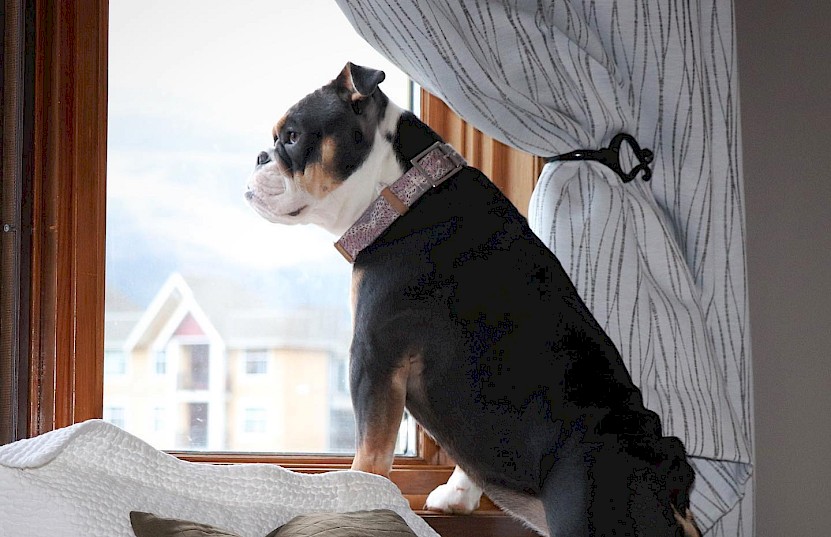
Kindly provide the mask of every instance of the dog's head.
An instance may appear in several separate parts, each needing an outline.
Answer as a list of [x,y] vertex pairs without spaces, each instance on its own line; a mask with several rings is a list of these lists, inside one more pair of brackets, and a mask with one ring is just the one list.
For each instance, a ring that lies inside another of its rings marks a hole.
[[249,179],[246,199],[260,215],[271,222],[288,224],[315,223],[337,234],[342,233],[361,213],[377,194],[377,185],[388,175],[401,172],[392,151],[392,134],[401,111],[377,87],[385,78],[384,72],[348,63],[334,80],[300,100],[272,127],[273,146],[259,153],[255,169]]

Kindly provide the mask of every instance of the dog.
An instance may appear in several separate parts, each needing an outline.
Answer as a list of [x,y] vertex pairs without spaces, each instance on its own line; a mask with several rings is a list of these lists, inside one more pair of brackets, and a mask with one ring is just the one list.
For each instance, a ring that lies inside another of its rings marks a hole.
[[476,506],[481,492],[543,536],[629,535],[655,537],[700,536],[688,503],[694,475],[680,439],[663,436],[659,416],[645,408],[616,348],[585,305],[555,255],[531,232],[526,220],[481,171],[471,167],[428,126],[390,101],[379,88],[384,72],[348,63],[334,80],[300,100],[273,126],[273,146],[260,152],[245,195],[252,208],[268,221],[285,224],[317,224],[341,239],[335,245],[353,265],[352,301],[354,330],[350,353],[350,384],[357,428],[353,469],[388,476],[404,407],[458,464],[448,484],[431,493],[427,508],[468,512]]

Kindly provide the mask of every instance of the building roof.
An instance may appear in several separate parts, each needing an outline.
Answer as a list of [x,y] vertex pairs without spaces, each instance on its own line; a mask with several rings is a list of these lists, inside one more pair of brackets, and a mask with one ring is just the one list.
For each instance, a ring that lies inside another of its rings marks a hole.
[[105,349],[116,349],[122,347],[142,315],[143,309],[120,290],[108,284],[105,290]]
[[304,348],[346,352],[350,337],[350,320],[348,314],[331,307],[303,308],[277,308],[268,306],[255,292],[227,278],[190,276],[186,278],[175,272],[168,277],[146,309],[142,311],[115,290],[110,293],[106,305],[105,347],[141,348],[153,344],[171,322],[180,322],[188,313],[210,334],[216,334],[228,348]]

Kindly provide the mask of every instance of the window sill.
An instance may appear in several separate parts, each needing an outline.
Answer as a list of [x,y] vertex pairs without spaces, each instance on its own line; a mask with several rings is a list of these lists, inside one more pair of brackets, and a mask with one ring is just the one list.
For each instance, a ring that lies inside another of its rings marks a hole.
[[[538,537],[536,533],[526,527],[519,521],[503,512],[484,495],[478,510],[469,515],[459,515],[443,514],[424,510],[427,495],[436,487],[445,483],[450,476],[454,467],[449,465],[429,465],[418,459],[397,458],[390,477],[410,504],[410,508],[420,516],[442,537]],[[293,471],[307,473],[317,473],[350,469],[351,457],[290,457],[236,454],[221,454],[170,453],[182,459],[195,462],[220,464],[262,462],[278,464]]]
[[416,511],[441,537],[540,537],[537,533],[529,529],[516,519],[500,511],[496,512],[476,512],[470,515],[452,515],[440,514],[427,511]]

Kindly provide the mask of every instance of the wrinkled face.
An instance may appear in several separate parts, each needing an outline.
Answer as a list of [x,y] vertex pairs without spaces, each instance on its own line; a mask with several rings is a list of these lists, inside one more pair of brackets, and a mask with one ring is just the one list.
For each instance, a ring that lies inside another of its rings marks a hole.
[[365,162],[372,151],[378,124],[386,105],[386,97],[376,89],[383,76],[382,72],[348,64],[335,80],[305,97],[290,109],[273,127],[273,146],[258,155],[256,167],[248,182],[247,200],[260,215],[271,222],[288,224],[307,223],[319,223],[326,218],[320,212],[338,210],[328,201]]

